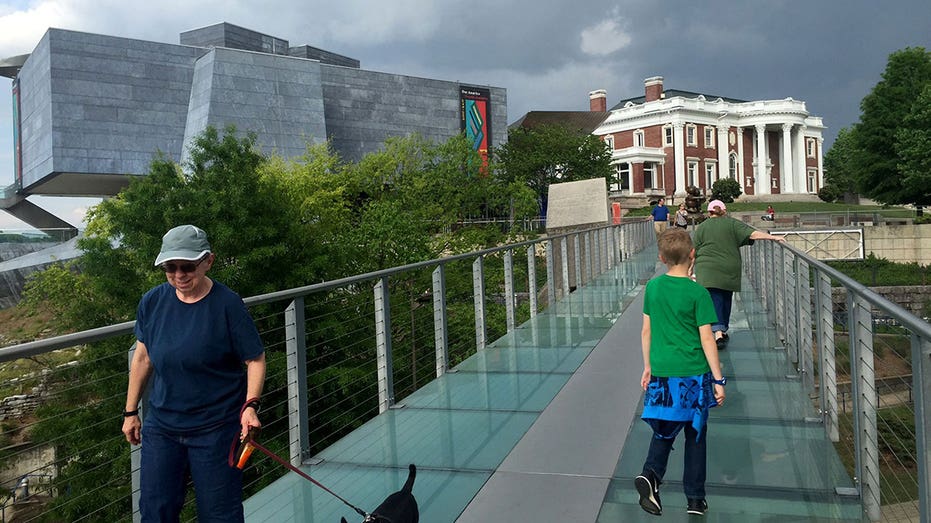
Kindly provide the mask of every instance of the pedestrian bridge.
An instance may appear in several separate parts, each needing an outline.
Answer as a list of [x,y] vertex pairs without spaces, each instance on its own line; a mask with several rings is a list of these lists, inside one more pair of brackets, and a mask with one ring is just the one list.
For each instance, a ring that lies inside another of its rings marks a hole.
[[[627,522],[654,519],[639,508],[632,478],[639,473],[651,433],[639,417],[640,403],[642,290],[646,280],[660,273],[652,224],[644,220],[565,233],[245,299],[267,347],[268,370],[263,400],[261,444],[352,504],[368,512],[403,484],[410,462],[419,468],[414,490],[424,522]],[[728,380],[726,405],[712,410],[708,436],[707,521],[748,522],[927,522],[931,512],[929,435],[931,431],[931,330],[927,323],[806,254],[789,240],[785,245],[762,241],[744,250],[744,290],[735,297],[730,344],[720,357]],[[138,521],[138,447],[129,449],[113,416],[124,407],[127,359],[134,323],[126,323],[0,348],[6,398],[0,401],[3,441],[17,442],[0,449],[0,483],[8,494],[0,504],[0,521],[29,516],[52,521]],[[244,474],[246,521],[256,523],[360,521],[359,515],[336,497],[261,454],[254,454]],[[662,490],[665,521],[687,521],[681,485],[682,450],[674,450]],[[189,495],[184,520],[194,519],[193,497]]]
[[[651,435],[648,426],[640,420],[642,359],[640,349],[643,283],[658,271],[655,247],[647,249],[601,275],[440,376],[305,463],[301,469],[363,509],[370,510],[406,480],[408,462],[419,467],[414,490],[424,522],[495,522],[499,521],[598,522],[650,521],[653,517],[640,510],[632,479],[639,473]],[[773,349],[778,340],[756,293],[748,288],[736,298],[730,346],[721,354],[728,394],[726,405],[712,411],[708,435],[708,521],[861,521],[862,504],[802,384],[788,364],[785,351]],[[359,519],[350,507],[296,474],[289,473],[245,501],[247,522],[330,522]],[[662,492],[665,521],[687,521],[686,500],[681,490],[682,450],[673,451]]]

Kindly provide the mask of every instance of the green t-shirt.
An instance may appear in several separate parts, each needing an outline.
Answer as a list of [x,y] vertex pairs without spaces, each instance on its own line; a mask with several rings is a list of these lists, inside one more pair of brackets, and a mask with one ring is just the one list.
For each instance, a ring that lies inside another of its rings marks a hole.
[[650,360],[651,372],[653,376],[666,377],[680,377],[700,375],[710,370],[701,345],[699,326],[715,323],[718,319],[709,293],[705,288],[686,277],[674,277],[665,274],[649,281],[646,286],[643,310],[644,314],[649,316],[651,329]]
[[750,236],[756,229],[743,222],[726,216],[708,218],[696,228],[693,235],[695,254],[694,272],[698,283],[707,288],[715,288],[737,292],[741,291],[741,267],[742,263],[740,247],[751,243]]

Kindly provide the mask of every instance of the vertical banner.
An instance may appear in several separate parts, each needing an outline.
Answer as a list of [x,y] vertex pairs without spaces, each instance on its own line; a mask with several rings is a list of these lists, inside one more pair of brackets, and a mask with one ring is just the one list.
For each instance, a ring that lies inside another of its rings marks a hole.
[[22,145],[21,122],[20,85],[18,78],[14,78],[12,83],[13,123],[14,166],[14,171],[15,183],[17,187],[22,188],[23,179],[22,178]]
[[489,146],[491,142],[490,93],[488,89],[474,87],[460,86],[460,108],[461,130],[464,131],[474,150],[477,150],[482,158],[483,173],[487,166]]

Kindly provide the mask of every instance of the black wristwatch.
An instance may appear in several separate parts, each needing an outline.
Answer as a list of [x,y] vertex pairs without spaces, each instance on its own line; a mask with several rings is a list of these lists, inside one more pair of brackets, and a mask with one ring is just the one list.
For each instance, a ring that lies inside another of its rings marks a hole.
[[138,416],[139,414],[138,408],[137,410],[128,411],[124,411],[122,415],[125,418]]
[[726,386],[727,378],[722,376],[722,379],[718,380],[712,379],[712,383],[717,385]]
[[243,411],[247,408],[251,407],[258,413],[261,407],[261,403],[259,399],[253,399],[249,401],[243,406]]

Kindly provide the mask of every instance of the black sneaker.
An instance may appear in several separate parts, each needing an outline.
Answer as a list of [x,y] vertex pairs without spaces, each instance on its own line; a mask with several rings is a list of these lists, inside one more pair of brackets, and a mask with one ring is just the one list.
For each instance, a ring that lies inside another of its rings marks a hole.
[[689,498],[688,500],[687,513],[693,515],[704,515],[708,508],[707,503],[705,499],[695,499]]
[[640,475],[635,478],[635,486],[639,494],[639,503],[643,510],[649,513],[657,516],[662,514],[662,506],[658,490],[659,482],[651,471]]

